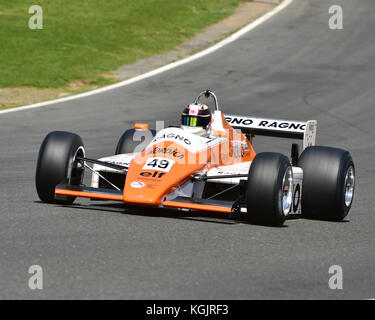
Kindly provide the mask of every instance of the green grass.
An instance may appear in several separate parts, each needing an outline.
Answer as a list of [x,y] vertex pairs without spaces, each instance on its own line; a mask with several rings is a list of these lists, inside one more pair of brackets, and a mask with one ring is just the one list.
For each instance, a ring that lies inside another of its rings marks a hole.
[[[134,62],[138,59],[170,50],[207,26],[213,24],[230,15],[242,0],[75,0],[37,0],[33,1],[17,0],[0,0],[0,88],[28,86],[43,88],[54,88],[64,86],[73,80],[93,78],[100,84],[106,84],[107,80],[99,75],[115,70],[122,65]],[[27,12],[31,5],[40,5],[43,9],[43,30],[30,30],[27,25],[31,15]]]

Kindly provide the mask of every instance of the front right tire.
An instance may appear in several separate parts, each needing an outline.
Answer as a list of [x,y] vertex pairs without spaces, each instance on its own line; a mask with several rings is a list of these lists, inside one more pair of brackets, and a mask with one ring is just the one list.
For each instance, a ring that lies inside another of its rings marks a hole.
[[77,135],[73,133],[61,131],[53,131],[46,136],[40,148],[38,157],[35,180],[36,187],[39,198],[44,202],[50,203],[69,204],[73,203],[76,197],[66,197],[66,199],[55,199],[55,187],[62,182],[68,180],[70,185],[78,185],[82,183],[84,168],[80,162],[75,161],[75,157],[78,156],[84,157],[85,155],[84,146],[81,138]]

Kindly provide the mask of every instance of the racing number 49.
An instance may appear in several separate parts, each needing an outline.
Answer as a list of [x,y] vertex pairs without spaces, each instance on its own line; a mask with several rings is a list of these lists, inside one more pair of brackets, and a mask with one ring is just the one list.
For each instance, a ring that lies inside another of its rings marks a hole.
[[169,163],[167,159],[166,161],[165,159],[159,161],[158,159],[153,159],[152,161],[148,163],[148,166],[157,167],[160,169],[165,169],[167,168]]
[[174,161],[170,159],[162,158],[149,158],[143,168],[144,169],[153,169],[162,171],[169,172],[174,163]]

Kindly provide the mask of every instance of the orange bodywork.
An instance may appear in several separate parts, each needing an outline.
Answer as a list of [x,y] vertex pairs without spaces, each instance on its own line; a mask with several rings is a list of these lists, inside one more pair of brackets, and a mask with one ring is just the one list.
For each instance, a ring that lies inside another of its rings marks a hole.
[[87,198],[102,200],[122,201],[123,199],[122,195],[115,195],[96,193],[92,192],[78,191],[55,188],[55,195],[71,196]]
[[134,125],[134,129],[139,130],[149,130],[149,128],[148,124],[143,124],[137,123]]
[[[153,145],[147,148],[140,154],[133,159],[129,167],[126,179],[123,197],[123,201],[129,203],[140,204],[152,206],[158,206],[165,200],[166,196],[176,190],[186,182],[192,178],[193,174],[216,167],[232,165],[240,162],[251,161],[255,158],[255,153],[250,143],[244,134],[240,134],[231,127],[223,117],[222,119],[224,131],[215,132],[216,137],[225,137],[223,142],[203,150],[197,153],[190,152],[180,144],[170,141],[164,141]],[[153,157],[161,157],[173,161],[173,165],[169,172],[160,171],[157,167],[152,169],[145,167],[146,161]],[[202,205],[197,205],[197,210],[199,206],[202,210]]]
[[[124,191],[123,198],[125,202],[155,206],[161,205],[164,196],[176,190],[188,180],[191,179],[191,175],[204,169],[211,157],[211,151],[203,152],[195,154],[191,153],[178,144],[169,141],[163,143],[157,144],[147,148],[139,155],[134,158],[131,163],[127,174]],[[174,161],[170,171],[166,172],[157,168],[145,168],[146,161],[154,157],[160,157]],[[132,184],[140,182],[140,186],[145,185],[142,187],[132,187]],[[171,153],[164,153],[165,150],[171,151]]]

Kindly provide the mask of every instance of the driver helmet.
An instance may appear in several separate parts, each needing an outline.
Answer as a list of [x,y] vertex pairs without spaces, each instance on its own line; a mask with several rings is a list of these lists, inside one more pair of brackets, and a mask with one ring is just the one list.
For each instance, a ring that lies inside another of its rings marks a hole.
[[181,116],[181,120],[182,128],[196,134],[204,134],[209,128],[212,119],[212,115],[210,110],[207,105],[199,103],[194,103],[186,106]]

